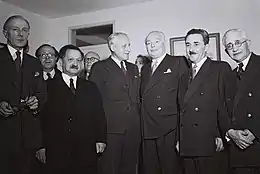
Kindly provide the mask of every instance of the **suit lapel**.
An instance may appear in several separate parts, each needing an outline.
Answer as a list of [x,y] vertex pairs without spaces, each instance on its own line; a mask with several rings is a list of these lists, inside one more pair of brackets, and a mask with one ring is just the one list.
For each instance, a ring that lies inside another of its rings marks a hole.
[[144,65],[143,69],[142,67],[141,78],[141,95],[143,95],[146,88],[150,80],[151,76],[151,71],[152,73],[151,68],[151,63],[146,64],[148,65]]
[[[168,61],[171,58],[166,55],[155,71],[151,76],[150,73],[151,75],[151,71],[149,72],[149,67],[146,73],[148,76],[148,74],[150,75],[149,80],[145,88],[144,93],[145,94],[151,89],[158,83],[159,83],[162,78],[161,78],[164,74],[164,70],[169,66]],[[150,69],[151,70],[151,67]]]
[[1,58],[5,62],[7,63],[3,64],[6,66],[4,68],[8,71],[5,71],[10,73],[8,73],[11,79],[12,79],[12,84],[18,89],[16,90],[20,90],[20,85],[18,83],[18,73],[16,71],[15,65],[11,54],[10,53],[8,48],[6,44],[2,49]]
[[197,90],[199,87],[203,82],[205,78],[209,75],[211,71],[210,70],[211,61],[208,57],[207,59],[203,64],[198,73],[192,81],[188,88],[188,89],[184,97],[184,103],[186,103],[193,95]]
[[260,63],[257,62],[259,58],[254,54],[252,52],[252,54],[249,61],[245,71],[243,74],[241,81],[239,83],[237,90],[237,95],[235,97],[234,104],[234,108],[236,107],[238,103],[241,99],[247,88],[251,86],[251,83],[255,82],[252,80],[257,78],[253,77],[259,74],[259,67],[258,67]]

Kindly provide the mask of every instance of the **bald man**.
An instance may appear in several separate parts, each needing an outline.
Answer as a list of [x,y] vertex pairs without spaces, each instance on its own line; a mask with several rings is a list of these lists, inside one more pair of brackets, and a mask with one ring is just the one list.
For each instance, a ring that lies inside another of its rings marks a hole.
[[232,174],[260,174],[260,140],[259,142],[260,134],[260,110],[259,106],[260,100],[260,94],[259,90],[260,86],[260,56],[253,53],[250,49],[250,41],[246,34],[243,30],[237,29],[230,29],[224,34],[223,39],[223,44],[225,48],[227,53],[237,64],[237,68],[233,69],[237,79],[237,84],[233,86],[235,94],[232,119],[234,129],[228,132],[229,137],[232,139],[230,149],[230,162],[232,170],[231,171]]
[[178,114],[177,98],[179,85],[179,77],[181,73],[179,70],[181,63],[184,63],[184,57],[179,57],[171,56],[166,53],[165,42],[165,37],[163,33],[159,31],[154,31],[149,33],[145,40],[146,49],[149,55],[152,59],[152,62],[143,66],[141,73],[141,112],[143,120],[143,124],[144,144],[143,148],[144,164],[143,173],[148,174],[176,174],[180,172],[180,164],[175,150],[176,138],[176,130],[178,122],[177,120]]

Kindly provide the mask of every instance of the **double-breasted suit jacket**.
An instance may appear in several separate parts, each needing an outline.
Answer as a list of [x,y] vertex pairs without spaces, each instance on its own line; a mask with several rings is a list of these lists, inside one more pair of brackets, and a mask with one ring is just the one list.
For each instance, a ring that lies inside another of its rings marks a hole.
[[[46,85],[42,77],[42,70],[41,65],[39,60],[25,53],[23,55],[22,63],[20,73],[17,73],[16,67],[12,57],[6,45],[4,47],[0,49],[0,77],[1,81],[0,90],[0,101],[6,101],[13,107],[19,106],[21,99],[31,96],[36,96],[39,101],[38,114],[42,107],[46,99]],[[10,151],[15,151],[19,150],[21,146],[21,141],[25,148],[40,148],[42,143],[41,136],[40,120],[37,113],[33,111],[25,110],[7,118],[1,117],[0,120],[0,137],[3,141],[0,145],[1,149],[7,149]]]
[[180,126],[179,130],[180,152],[180,156],[212,156],[216,150],[215,141],[215,137],[224,137],[226,132],[230,127],[230,116],[229,116],[227,104],[230,99],[227,93],[231,92],[231,87],[229,83],[232,78],[232,72],[229,65],[227,63],[219,61],[213,61],[208,58],[201,67],[199,71],[190,84],[189,74],[182,76],[181,81],[182,84],[186,84],[186,92],[180,103]]
[[179,66],[180,68],[180,63],[183,59],[179,57],[175,57],[168,55],[166,55],[160,64],[152,75],[151,67],[151,63],[143,66],[141,74],[141,99],[142,103],[141,112],[143,120],[144,125],[144,137],[149,139],[154,138],[159,138],[176,129],[178,122],[178,104],[177,100],[178,96],[179,78],[181,72]]
[[[237,89],[234,85],[234,90],[236,93],[234,100],[233,114],[232,119],[233,117],[233,127],[236,129],[242,129],[240,130],[248,129],[253,133],[256,138],[251,146],[243,150],[242,150],[237,146],[233,143],[231,144],[230,151],[231,167],[239,167],[243,166],[252,167],[260,167],[260,145],[259,141],[260,135],[260,109],[259,105],[260,101],[260,91],[259,93],[260,85],[260,68],[259,70],[260,62],[260,56],[256,55],[252,52],[248,63],[240,81],[237,84]],[[236,73],[237,69],[233,72]]]
[[123,72],[117,64],[110,58],[96,63],[92,66],[89,80],[90,80],[96,83],[101,93],[102,99],[103,97],[104,108],[107,120],[108,128],[108,133],[123,133],[130,127],[140,132],[140,128],[139,97],[139,79],[138,70],[136,66],[126,61],[127,79]]

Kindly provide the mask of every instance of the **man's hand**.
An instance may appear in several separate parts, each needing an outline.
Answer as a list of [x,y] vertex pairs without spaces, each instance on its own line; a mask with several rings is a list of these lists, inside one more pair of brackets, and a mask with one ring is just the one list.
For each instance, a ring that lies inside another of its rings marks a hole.
[[217,137],[218,138],[215,138],[216,147],[216,151],[219,152],[223,150],[224,150],[223,142],[221,138]]
[[36,110],[38,107],[38,100],[36,96],[29,96],[31,97],[26,97],[25,102],[26,105],[32,110]]
[[229,137],[235,142],[238,147],[242,149],[246,149],[248,147],[252,144],[254,143],[252,141],[251,138],[246,137],[249,135],[248,132],[249,131],[238,130],[230,129],[227,134],[228,134]]
[[99,142],[101,143],[96,143],[96,149],[97,153],[103,153],[106,147],[106,144],[104,143]]
[[8,103],[5,101],[1,101],[0,104],[0,114],[6,118],[14,114],[14,112],[12,108],[9,103]]
[[247,134],[246,138],[249,142],[253,142],[255,139],[255,137],[251,131],[247,129],[246,129],[243,131]]
[[178,153],[179,151],[179,142],[178,140],[175,147],[177,151]]
[[36,152],[36,158],[41,162],[45,164],[46,162],[46,149],[44,148],[41,149]]

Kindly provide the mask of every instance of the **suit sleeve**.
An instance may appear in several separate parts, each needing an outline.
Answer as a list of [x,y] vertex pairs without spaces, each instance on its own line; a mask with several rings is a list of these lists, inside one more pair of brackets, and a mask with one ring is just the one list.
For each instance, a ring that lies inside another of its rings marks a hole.
[[96,140],[97,142],[101,142],[106,143],[107,141],[107,124],[104,110],[103,105],[102,98],[98,89],[96,85],[93,85],[93,89],[94,99],[95,114],[96,128]]
[[94,64],[93,65],[90,72],[89,76],[89,80],[95,83],[97,86],[100,92],[101,91],[102,91],[103,80],[101,79],[103,78],[102,75],[103,71],[104,71],[101,65],[102,64],[97,64],[99,63],[101,62],[99,62]]
[[233,98],[233,91],[232,93],[233,82],[234,78],[232,78],[232,74],[233,74],[230,67],[227,63],[222,63],[221,66],[219,76],[219,84],[218,82],[219,87],[218,89],[219,93],[219,97],[218,114],[218,118],[219,132],[222,138],[224,138],[226,133],[231,127],[231,117],[233,102],[232,104]]

